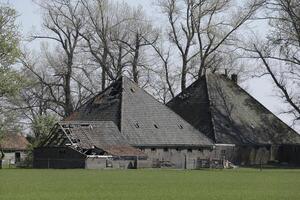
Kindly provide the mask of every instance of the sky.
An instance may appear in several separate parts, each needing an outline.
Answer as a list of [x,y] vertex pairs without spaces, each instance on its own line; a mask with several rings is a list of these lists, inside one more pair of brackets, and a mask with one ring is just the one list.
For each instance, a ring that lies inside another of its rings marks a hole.
[[[285,106],[277,96],[276,98],[276,92],[269,77],[265,77],[259,78],[253,78],[243,82],[241,86],[245,89],[254,97],[266,107],[274,113],[286,123],[290,125],[292,121],[292,117],[285,114],[279,114],[284,110]],[[30,0],[5,0],[17,10],[19,16],[18,21],[24,40],[28,37],[33,30],[38,31],[41,27],[42,20],[40,11],[38,7]],[[137,6],[138,5],[142,5],[149,15],[153,16],[157,15],[155,11],[150,0],[125,0],[125,2],[131,5]],[[36,43],[32,45],[28,45],[28,48],[40,48]],[[296,126],[298,127],[293,127],[300,133],[300,126]],[[263,25],[259,27],[263,29]]]

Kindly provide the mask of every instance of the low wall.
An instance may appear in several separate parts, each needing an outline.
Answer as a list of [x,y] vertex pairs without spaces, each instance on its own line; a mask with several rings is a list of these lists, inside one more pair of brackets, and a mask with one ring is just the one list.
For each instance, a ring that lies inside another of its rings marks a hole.
[[198,164],[198,160],[202,159],[206,159],[207,160],[211,159],[213,152],[212,150],[205,148],[187,148],[183,149],[175,148],[143,148],[144,153],[148,156],[148,158],[147,167],[152,166],[150,167],[157,168],[165,168],[186,169],[195,169],[199,168]]
[[104,169],[108,168],[119,169],[127,169],[146,168],[150,168],[152,167],[152,163],[148,160],[139,160],[133,159],[127,160],[120,158],[122,159],[116,159],[106,158],[96,157],[90,158],[92,157],[88,158],[87,158],[85,162],[85,168],[88,169]]
[[272,156],[271,147],[269,146],[218,146],[218,144],[214,150],[214,155],[220,159],[223,159],[228,160],[233,163],[237,165],[253,165],[266,164],[270,161]]
[[279,163],[283,163],[291,165],[300,165],[300,146],[294,145],[273,145],[257,146],[253,145],[243,146],[219,146],[217,145],[213,152],[216,158],[218,155],[220,159],[224,158],[238,165],[252,165],[267,164],[271,162]]

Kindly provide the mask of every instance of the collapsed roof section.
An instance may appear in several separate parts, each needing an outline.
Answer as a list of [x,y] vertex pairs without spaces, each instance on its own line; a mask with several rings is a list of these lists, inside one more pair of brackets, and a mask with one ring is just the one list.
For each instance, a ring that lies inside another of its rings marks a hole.
[[43,146],[51,147],[68,146],[73,149],[85,154],[95,154],[99,155],[106,154],[116,156],[145,156],[143,152],[135,148],[130,146],[127,141],[120,133],[118,129],[114,123],[109,121],[100,121],[96,122],[90,121],[83,122],[75,121],[69,121],[67,122],[61,122],[57,124],[46,141]]
[[178,115],[146,92],[129,79],[125,77],[122,77],[106,89],[106,90],[92,98],[64,121],[74,120],[85,121],[85,120],[100,121],[112,121],[119,129],[130,145],[142,147],[143,146],[159,147],[160,146],[213,146],[212,141],[203,134],[197,130]]
[[240,144],[244,145],[253,144],[259,145],[268,144],[300,144],[300,136],[291,128],[283,122],[233,81],[223,75],[213,74],[207,74],[206,76],[196,81],[184,91],[170,101],[167,105],[196,128],[202,131],[208,136],[218,143],[231,144]]

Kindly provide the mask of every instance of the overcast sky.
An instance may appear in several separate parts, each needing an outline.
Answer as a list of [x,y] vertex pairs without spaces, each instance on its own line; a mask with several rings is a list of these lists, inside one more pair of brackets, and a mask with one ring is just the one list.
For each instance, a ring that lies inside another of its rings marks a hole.
[[[275,91],[269,78],[265,77],[263,78],[255,78],[245,81],[242,85],[246,90],[266,107],[273,112],[282,119],[285,123],[291,124],[291,116],[283,115],[279,113],[284,110],[284,106],[281,102],[276,96],[276,91]],[[19,22],[22,33],[24,39],[34,30],[38,31],[40,29],[42,21],[40,12],[38,7],[30,0],[7,0],[17,11],[19,15]],[[155,8],[151,7],[151,0],[124,0],[129,4],[137,6],[138,4],[142,5],[147,12],[152,16],[156,16]],[[294,127],[299,131],[300,131],[300,127]],[[35,48],[39,48],[38,45],[34,45]],[[262,28],[263,30],[263,26],[259,26]]]

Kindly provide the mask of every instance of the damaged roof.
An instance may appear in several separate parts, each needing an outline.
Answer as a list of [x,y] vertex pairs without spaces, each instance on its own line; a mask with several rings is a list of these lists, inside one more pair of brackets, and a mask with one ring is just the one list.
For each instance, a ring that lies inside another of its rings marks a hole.
[[14,151],[23,151],[27,150],[28,146],[29,146],[29,142],[28,141],[23,135],[15,133],[5,133],[7,134],[3,134],[3,136],[0,140],[0,149]]
[[166,106],[139,87],[132,81],[126,77],[121,77],[104,91],[92,98],[85,104],[63,121],[75,120],[84,121],[110,121],[114,122],[121,132],[122,135],[126,138],[130,145],[137,146],[151,146],[155,147],[160,146],[212,146],[213,142],[207,137]]
[[88,121],[84,122],[74,121],[69,121],[67,122],[62,122],[58,123],[58,130],[54,130],[55,134],[63,134],[63,136],[56,136],[56,140],[52,140],[56,142],[46,144],[45,146],[50,146],[54,144],[54,146],[67,145],[67,144],[74,148],[78,150],[82,149],[86,150],[98,148],[112,155],[117,156],[144,156],[144,153],[137,149],[129,145],[125,137],[121,134],[116,126],[113,122],[109,121]]
[[196,128],[203,132],[217,143],[232,144],[240,144],[244,145],[251,144],[255,144],[259,145],[266,144],[300,144],[300,135],[283,122],[254,98],[234,82],[224,75],[212,74],[211,73],[196,81],[184,91],[166,104],[177,113],[189,122]]

